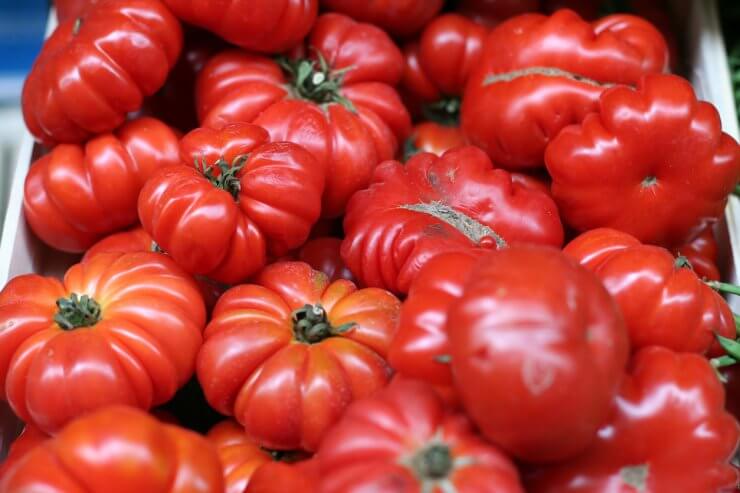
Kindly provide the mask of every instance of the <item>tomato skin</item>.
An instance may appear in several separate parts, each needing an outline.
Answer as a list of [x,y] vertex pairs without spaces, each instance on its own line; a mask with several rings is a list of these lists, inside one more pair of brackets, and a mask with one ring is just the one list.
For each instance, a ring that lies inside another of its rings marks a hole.
[[82,252],[106,234],[128,227],[137,221],[136,202],[143,184],[155,170],[163,166],[179,163],[178,138],[174,131],[156,119],[145,117],[127,123],[114,133],[97,136],[83,145],[69,144],[60,145],[31,165],[24,186],[24,215],[30,227],[43,242],[59,250],[70,252]]
[[70,19],[73,20],[78,17],[90,6],[94,5],[100,1],[98,0],[54,0],[53,2],[56,12],[58,23],[62,23]]
[[256,444],[248,439],[242,426],[231,420],[226,420],[219,423],[210,430],[206,437],[215,447],[222,465],[225,487],[224,493],[243,493],[250,481],[251,476],[263,465],[272,461],[271,455]]
[[[597,110],[599,97],[605,89],[605,83],[636,84],[643,74],[663,71],[668,64],[668,53],[665,41],[659,31],[646,21],[634,16],[614,14],[589,24],[571,10],[561,10],[550,16],[526,14],[512,18],[493,29],[485,40],[479,65],[470,77],[464,94],[461,115],[462,128],[470,142],[483,148],[497,165],[514,170],[542,167],[546,146],[564,127],[581,122],[587,114]],[[577,79],[562,72],[563,71],[588,79]]]
[[342,241],[340,238],[326,237],[319,237],[311,239],[304,244],[299,251],[297,256],[297,260],[307,263],[314,269],[325,273],[332,282],[339,279],[345,279],[355,283],[354,276],[344,263],[340,254],[340,249]]
[[433,19],[443,6],[443,0],[371,0],[367,1],[357,0],[321,0],[321,6],[326,9],[342,13],[359,21],[377,25],[395,36],[406,37],[413,35],[423,28],[429,21]]
[[[404,164],[393,161],[382,163],[377,167],[370,187],[355,194],[348,205],[344,222],[345,236],[341,251],[342,257],[357,279],[365,285],[379,287],[399,293],[406,293],[412,280],[426,261],[441,252],[480,246],[493,249],[502,240],[507,243],[535,243],[561,246],[563,239],[563,231],[554,202],[547,194],[515,182],[508,172],[495,168],[484,153],[471,145],[450,150],[440,157],[428,153],[418,154]],[[430,204],[449,209],[447,213],[469,217],[457,228],[433,214],[445,214],[428,208]]]
[[8,471],[27,454],[37,446],[49,438],[49,435],[41,431],[32,425],[26,425],[21,433],[12,443],[4,460],[0,466],[0,482],[6,476]]
[[486,26],[493,26],[511,17],[529,12],[535,12],[539,10],[540,4],[540,0],[460,0],[457,10],[462,14]]
[[283,493],[287,492],[318,493],[318,473],[315,459],[291,464],[280,462],[270,462],[259,468],[253,475],[244,493]]
[[[691,85],[679,77],[671,75],[650,75],[641,80],[637,88],[615,87],[605,92],[599,102],[599,113],[590,115],[581,124],[564,130],[548,146],[545,158],[548,170],[553,179],[552,190],[566,223],[580,231],[603,227],[618,229],[635,236],[642,242],[672,246],[680,244],[717,219],[723,213],[727,198],[740,178],[740,147],[732,137],[722,132],[718,111],[710,104],[697,100]],[[613,166],[627,158],[633,164],[628,168]]]
[[379,161],[393,158],[411,128],[410,117],[393,86],[399,82],[403,69],[403,60],[400,52],[393,42],[383,31],[372,25],[357,23],[340,14],[325,14],[319,17],[307,41],[307,52],[313,57],[322,56],[333,72],[351,67],[339,81],[338,96],[351,102],[353,110],[340,102],[323,102],[318,104],[313,100],[290,94],[300,92],[294,81],[289,81],[278,64],[270,59],[237,51],[227,51],[212,58],[200,74],[196,86],[196,100],[202,126],[218,129],[231,122],[252,122],[268,130],[273,141],[289,141],[306,147],[327,170],[322,209],[322,217],[337,217],[341,215],[350,196],[368,184],[374,168]]
[[564,248],[564,252],[593,272],[600,278],[619,306],[629,330],[632,350],[653,345],[665,346],[675,351],[705,353],[713,346],[716,333],[733,339],[735,335],[735,324],[731,309],[720,295],[703,282],[689,266],[680,266],[670,251],[660,247],[641,244],[635,237],[617,230],[602,228],[589,231],[574,239]]
[[[724,410],[725,398],[722,386],[708,361],[699,355],[687,353],[675,353],[665,348],[649,347],[639,351],[631,362],[629,374],[622,383],[613,415],[601,428],[593,444],[577,459],[535,473],[529,483],[530,491],[545,493],[565,493],[630,492],[660,493],[674,491],[709,492],[735,492],[739,472],[730,462],[738,444],[738,422]],[[629,474],[628,470],[647,466],[640,474]]]
[[78,33],[74,34],[76,19],[70,19],[59,25],[50,38],[46,41],[25,82],[22,95],[23,115],[28,128],[34,136],[50,146],[56,143],[76,143],[86,140],[94,134],[109,132],[123,123],[127,113],[140,109],[144,97],[155,93],[164,83],[168,73],[177,60],[183,44],[183,33],[178,21],[162,3],[152,0],[110,0],[83,12]]
[[[62,281],[33,274],[19,276],[11,280],[0,293],[0,323],[6,329],[0,333],[0,380],[2,396],[21,419],[49,433],[57,431],[67,422],[83,413],[111,404],[123,404],[148,409],[169,399],[192,375],[205,321],[205,310],[202,298],[194,282],[166,256],[152,253],[98,254],[70,268]],[[71,293],[88,295],[100,305],[102,316],[93,326],[64,330],[54,319],[57,299],[69,297]]]
[[607,419],[628,359],[629,343],[623,320],[615,304],[597,277],[568,257],[549,247],[524,245],[487,253],[473,268],[474,275],[465,285],[462,296],[451,304],[447,314],[446,329],[449,339],[452,372],[455,386],[467,412],[485,437],[521,461],[541,463],[560,461],[576,456],[592,442],[600,425]]
[[[237,286],[225,292],[215,307],[212,319],[205,331],[206,340],[198,358],[197,374],[209,404],[223,414],[232,415],[244,426],[248,436],[262,446],[280,450],[315,450],[327,428],[339,417],[350,402],[372,393],[385,384],[391,372],[384,358],[397,321],[400,302],[388,292],[376,288],[358,289],[350,281],[340,280],[331,283],[326,275],[301,262],[280,262],[266,267],[253,284]],[[300,342],[292,319],[292,312],[307,305],[322,305],[328,321],[335,328],[345,323],[356,322],[355,328],[313,343]]]
[[227,41],[248,50],[266,53],[277,53],[286,51],[298,44],[309,31],[316,18],[318,7],[318,0],[232,0],[216,2],[210,1],[194,2],[190,0],[162,0],[183,21],[212,31]]
[[72,422],[57,435],[34,449],[12,468],[0,483],[0,491],[41,491],[73,493],[129,493],[137,491],[151,493],[223,493],[223,483],[219,461],[214,449],[206,440],[195,433],[175,426],[161,423],[151,416],[137,409],[121,406],[111,406],[91,413]]
[[[448,491],[463,493],[494,491],[498,493],[523,493],[516,468],[509,458],[495,447],[474,434],[471,424],[462,414],[449,412],[431,388],[421,383],[394,379],[388,386],[369,398],[353,403],[336,426],[328,432],[316,455],[320,476],[320,492],[326,493]],[[430,446],[443,446],[451,463],[448,470],[436,478],[425,472],[422,466],[414,465]]]
[[[236,283],[255,273],[265,265],[267,252],[279,257],[305,242],[313,225],[319,217],[321,196],[325,180],[324,171],[310,153],[298,145],[288,142],[268,142],[267,132],[258,126],[247,124],[232,124],[218,131],[204,128],[194,130],[182,139],[181,148],[183,163],[195,163],[191,166],[176,165],[162,168],[146,183],[139,196],[139,214],[143,228],[150,234],[160,247],[188,272],[203,275],[227,284]],[[195,165],[202,162],[210,166],[222,158],[228,168],[235,164],[238,156],[248,156],[235,176],[239,183],[238,201],[227,191],[214,185]]]
[[440,156],[449,150],[457,147],[464,146],[467,142],[462,132],[459,127],[445,125],[431,121],[426,121],[415,125],[411,135],[407,141],[403,156],[404,160],[408,160],[412,156],[421,152],[428,152]]

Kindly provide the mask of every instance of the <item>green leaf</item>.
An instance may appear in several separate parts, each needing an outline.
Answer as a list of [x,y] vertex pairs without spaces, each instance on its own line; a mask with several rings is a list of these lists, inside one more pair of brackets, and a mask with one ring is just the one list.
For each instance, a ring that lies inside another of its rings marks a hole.
[[726,352],[736,360],[740,360],[740,343],[733,339],[727,338],[722,336],[716,333],[715,335],[719,343]]

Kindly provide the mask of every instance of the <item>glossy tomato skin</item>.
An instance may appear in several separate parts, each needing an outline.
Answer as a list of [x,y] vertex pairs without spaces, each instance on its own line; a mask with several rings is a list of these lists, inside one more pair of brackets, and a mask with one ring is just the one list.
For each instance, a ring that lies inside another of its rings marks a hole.
[[[331,283],[326,275],[301,262],[279,262],[264,269],[253,284],[236,286],[225,293],[218,302],[205,333],[206,341],[198,357],[197,374],[209,403],[222,414],[233,415],[245,428],[248,435],[262,446],[282,450],[315,450],[327,428],[339,417],[350,402],[368,395],[385,385],[390,373],[385,357],[397,322],[400,302],[388,292],[376,288],[358,289],[350,281],[340,280]],[[307,305],[313,306],[333,329],[311,338],[298,328],[298,311]],[[355,324],[344,332],[338,327],[349,323]]]
[[601,428],[593,444],[582,456],[564,464],[540,471],[531,478],[528,491],[547,493],[600,493],[605,491],[659,493],[674,491],[709,492],[735,492],[739,471],[729,463],[738,444],[738,422],[724,410],[725,398],[722,386],[708,361],[699,355],[673,352],[664,348],[651,347],[640,350],[635,356],[615,402],[616,408],[612,416]]
[[[188,272],[203,275],[227,284],[236,283],[255,273],[265,265],[267,252],[279,256],[301,245],[307,238],[313,225],[319,218],[325,171],[307,150],[290,142],[269,142],[267,131],[255,125],[242,123],[229,125],[220,130],[202,128],[194,130],[181,140],[182,162],[194,164],[164,167],[148,181],[139,197],[139,216],[143,227],[164,251]],[[226,169],[242,166],[233,176],[238,185],[231,194],[226,188],[214,185],[203,172],[203,162],[212,167],[209,173],[217,175],[224,171],[212,166],[221,159]]]
[[360,21],[377,25],[395,36],[406,37],[413,35],[423,28],[441,9],[443,5],[443,0],[371,0],[367,1],[357,0],[321,0],[321,6],[325,9],[342,13]]
[[[50,433],[57,431],[67,422],[84,413],[110,404],[122,404],[147,409],[168,400],[193,374],[196,354],[201,346],[205,315],[203,301],[194,282],[166,256],[152,253],[110,254],[97,255],[70,268],[62,281],[32,274],[19,276],[11,280],[0,293],[0,322],[6,329],[0,333],[0,377],[2,396],[22,420]],[[100,307],[99,321],[64,329],[54,318],[59,312],[56,301],[73,294],[90,296]]]
[[712,347],[716,334],[731,338],[735,337],[735,324],[732,312],[724,299],[700,279],[691,267],[680,262],[665,248],[641,244],[635,237],[617,230],[603,228],[589,231],[574,239],[564,248],[564,252],[593,272],[600,278],[619,306],[624,317],[630,334],[630,342],[633,350],[652,345],[664,346],[676,351],[705,353]]
[[225,488],[224,493],[244,493],[252,475],[263,465],[272,461],[271,455],[247,437],[242,426],[231,420],[226,420],[219,423],[210,430],[206,437],[215,447],[222,466]]
[[[618,229],[633,235],[643,242],[672,246],[682,243],[716,220],[722,213],[728,197],[740,177],[740,148],[732,137],[722,132],[719,114],[711,104],[698,100],[690,84],[679,77],[671,75],[650,75],[642,79],[636,88],[616,87],[605,92],[600,99],[597,113],[588,116],[582,124],[565,129],[548,146],[545,158],[548,170],[553,179],[552,190],[566,223],[580,231],[602,227]],[[632,162],[628,168],[615,165],[625,160]]]
[[27,454],[37,446],[49,438],[49,435],[43,432],[37,428],[31,425],[26,425],[21,433],[11,444],[7,455],[0,466],[0,483],[6,475],[8,471]]
[[86,415],[70,423],[55,438],[48,440],[30,452],[12,468],[0,483],[0,491],[41,491],[75,493],[128,493],[135,492],[160,493],[220,493],[224,491],[219,459],[213,447],[202,437],[191,431],[158,422],[155,418],[137,409],[121,406],[111,406]]
[[513,456],[525,462],[556,462],[576,456],[588,447],[600,425],[607,419],[628,358],[629,344],[624,322],[614,302],[596,277],[573,260],[549,247],[526,245],[486,253],[473,268],[474,275],[465,285],[462,296],[453,302],[448,310],[446,328],[449,339],[453,380],[464,407],[483,435]]
[[512,18],[492,30],[485,41],[479,66],[470,77],[464,95],[461,113],[462,128],[470,142],[483,148],[496,164],[512,169],[538,168],[542,166],[546,146],[564,127],[581,122],[587,114],[597,110],[600,96],[609,83],[636,84],[643,74],[663,71],[668,64],[668,50],[660,32],[645,20],[629,15],[612,15],[589,24],[571,10],[563,10],[550,15],[526,14]]
[[277,53],[286,51],[298,44],[309,31],[316,18],[318,7],[318,0],[230,0],[218,2],[208,1],[194,2],[190,0],[163,0],[176,15],[185,22],[210,30],[231,43],[251,51],[267,53]]
[[693,238],[683,244],[673,248],[674,255],[686,257],[698,277],[713,280],[720,280],[720,273],[717,265],[718,259],[718,246],[714,234],[712,225],[708,225]]
[[70,19],[74,20],[78,17],[90,6],[99,2],[99,0],[54,0],[53,2],[56,12],[58,23],[62,23]]
[[291,464],[280,462],[272,462],[265,464],[254,472],[244,493],[282,493],[289,492],[318,493],[318,472],[315,459]]
[[95,134],[109,132],[124,122],[127,113],[140,109],[144,97],[152,94],[160,88],[178,57],[183,44],[183,35],[179,22],[163,4],[154,0],[111,0],[84,11],[80,22],[70,19],[62,23],[45,43],[26,80],[22,95],[23,114],[27,126],[33,135],[47,144],[81,142]]
[[[266,128],[273,141],[290,141],[306,147],[328,171],[322,206],[322,217],[337,217],[341,215],[350,196],[368,184],[374,168],[379,161],[393,158],[411,129],[410,117],[393,86],[399,82],[404,67],[401,53],[387,34],[373,25],[358,23],[340,14],[325,14],[319,17],[306,43],[306,51],[314,60],[314,77],[334,78],[339,89],[321,96],[311,96],[304,83],[299,85],[294,78],[288,79],[279,65],[271,59],[236,51],[227,51],[212,58],[198,77],[196,95],[199,117],[204,127],[219,128],[231,122],[251,122]],[[326,62],[329,73],[316,72],[320,64],[314,59],[320,55]],[[345,68],[343,75],[335,75]]]
[[104,235],[130,226],[137,221],[136,206],[137,198],[144,183],[155,170],[162,166],[179,163],[178,138],[174,131],[158,120],[147,117],[128,122],[114,133],[97,136],[83,145],[67,144],[60,145],[31,165],[24,186],[24,215],[30,227],[43,242],[59,250],[70,252],[83,252]]
[[[430,387],[417,382],[394,380],[389,386],[371,397],[352,404],[337,425],[328,432],[316,455],[320,474],[320,492],[325,493],[353,493],[369,491],[386,492],[448,491],[467,493],[486,491],[501,493],[523,493],[516,467],[505,454],[475,434],[470,423],[464,415],[450,412]],[[431,464],[435,455],[445,464]]]
[[457,147],[464,146],[467,142],[461,130],[458,126],[451,126],[445,125],[431,121],[426,121],[416,125],[406,143],[403,156],[404,160],[408,160],[412,156],[421,152],[427,152],[440,156],[449,150]]
[[494,26],[507,19],[514,16],[530,12],[537,12],[540,7],[540,0],[460,0],[457,11],[479,23],[488,26]]
[[330,237],[319,237],[308,240],[299,251],[297,255],[297,260],[307,263],[314,269],[325,273],[331,282],[340,279],[344,279],[355,282],[354,277],[343,261],[340,254],[340,250],[342,239]]
[[554,203],[548,195],[516,182],[508,172],[494,167],[483,151],[472,146],[451,149],[440,157],[427,153],[417,155],[404,164],[392,160],[377,166],[370,188],[356,193],[348,205],[344,225],[346,235],[342,247],[342,256],[352,272],[364,285],[380,287],[399,293],[406,293],[412,280],[426,261],[440,252],[476,247],[495,248],[505,243],[533,243],[560,246],[563,240],[563,232]]

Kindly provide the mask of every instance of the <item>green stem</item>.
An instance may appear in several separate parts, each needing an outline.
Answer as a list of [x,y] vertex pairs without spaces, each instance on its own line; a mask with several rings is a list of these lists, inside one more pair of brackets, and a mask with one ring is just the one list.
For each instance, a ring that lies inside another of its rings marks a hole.
[[353,103],[341,94],[341,90],[345,74],[355,67],[350,66],[337,70],[333,70],[321,53],[317,51],[317,60],[304,59],[290,60],[284,57],[277,58],[278,63],[292,80],[292,85],[295,95],[300,98],[320,104],[336,103],[340,104],[353,113],[358,113]]
[[420,451],[412,458],[412,466],[417,476],[424,480],[430,479],[435,480],[446,478],[450,473],[453,467],[453,461],[452,454],[448,446],[440,443],[431,445]]
[[723,356],[712,358],[710,361],[711,365],[716,368],[721,368],[734,365],[738,362],[732,357],[728,355],[723,355]]
[[734,313],[733,314],[734,319],[735,323],[736,333],[740,338],[740,316]]
[[738,196],[740,196],[740,184],[736,184],[735,188],[733,193]]
[[235,201],[239,201],[239,195],[241,188],[239,173],[244,166],[249,155],[238,155],[231,164],[222,159],[211,165],[207,164],[203,159],[199,164],[196,159],[195,167],[216,187],[224,190],[231,194]]
[[54,316],[54,320],[62,330],[71,330],[82,327],[89,327],[94,325],[101,320],[101,307],[95,300],[86,295],[79,296],[77,293],[73,293],[67,298],[59,298],[56,302],[58,310]]
[[460,111],[461,101],[459,97],[447,97],[433,103],[422,105],[422,113],[425,118],[444,126],[453,127],[458,127],[460,124]]
[[336,327],[333,327],[328,320],[326,310],[319,304],[312,305],[307,304],[300,308],[295,310],[292,315],[293,325],[293,329],[296,340],[309,344],[315,344],[329,337],[340,335],[354,327],[357,324],[353,322],[346,323]]
[[704,282],[706,282],[711,288],[721,292],[727,293],[740,296],[740,286],[735,285],[733,284],[716,281],[708,280]]

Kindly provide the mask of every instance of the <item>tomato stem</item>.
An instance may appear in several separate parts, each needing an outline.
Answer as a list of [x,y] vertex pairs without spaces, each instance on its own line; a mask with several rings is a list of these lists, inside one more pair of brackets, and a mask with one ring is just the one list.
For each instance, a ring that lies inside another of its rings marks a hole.
[[688,258],[682,255],[678,255],[675,260],[674,263],[674,267],[677,268],[685,268],[692,269],[693,271],[693,267],[691,263]]
[[724,367],[731,366],[738,362],[732,357],[728,355],[724,355],[722,356],[713,358],[709,361],[714,368],[720,368]]
[[341,94],[341,88],[345,74],[355,67],[351,66],[337,70],[333,70],[321,53],[317,51],[317,60],[303,59],[290,60],[284,57],[278,58],[278,63],[291,78],[295,93],[299,98],[315,102],[319,104],[336,103],[340,104],[353,113],[358,113],[353,103]]
[[460,124],[460,110],[461,102],[459,97],[447,97],[433,103],[422,105],[422,113],[425,118],[444,126],[453,127],[458,127]]
[[447,477],[451,471],[453,466],[453,462],[450,450],[448,446],[440,443],[435,443],[419,451],[412,459],[412,466],[418,478],[437,480]]
[[94,325],[101,320],[101,307],[96,301],[87,295],[78,296],[78,293],[73,293],[67,298],[59,298],[56,302],[58,310],[54,316],[54,320],[62,330],[71,330],[82,327],[89,327]]
[[292,315],[294,335],[298,341],[310,344],[318,343],[329,337],[336,336],[346,332],[356,325],[353,321],[334,327],[329,323],[326,311],[321,304],[307,304],[300,308],[295,310]]
[[740,286],[728,283],[721,282],[719,281],[707,280],[706,283],[709,287],[718,291],[736,295],[740,296]]
[[236,157],[230,164],[221,158],[212,165],[207,164],[204,158],[199,164],[196,158],[195,166],[201,173],[206,178],[216,187],[224,190],[230,193],[236,202],[238,201],[241,188],[240,180],[238,174],[244,166],[249,155],[245,154]]

